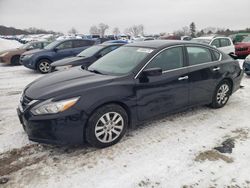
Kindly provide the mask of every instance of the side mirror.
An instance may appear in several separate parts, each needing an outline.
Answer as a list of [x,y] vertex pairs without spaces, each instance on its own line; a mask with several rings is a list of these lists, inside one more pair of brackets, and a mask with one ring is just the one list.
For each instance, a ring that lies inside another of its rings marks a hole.
[[162,75],[162,69],[160,68],[151,68],[143,70],[143,72],[142,72],[144,76],[148,77],[149,76],[158,76]]
[[214,48],[218,48],[214,45],[213,46]]

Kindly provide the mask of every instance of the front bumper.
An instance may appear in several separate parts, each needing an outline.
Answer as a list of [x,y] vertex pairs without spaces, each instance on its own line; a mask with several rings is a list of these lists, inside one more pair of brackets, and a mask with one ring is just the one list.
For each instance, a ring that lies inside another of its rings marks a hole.
[[41,143],[54,144],[63,145],[67,145],[82,144],[84,141],[84,128],[87,121],[87,114],[80,112],[73,115],[60,116],[56,116],[51,118],[49,115],[45,116],[36,116],[32,115],[29,111],[22,112],[18,106],[17,112],[20,122],[28,136],[29,140]]
[[20,59],[20,64],[21,64],[30,69],[36,70],[36,66],[33,60],[31,59],[33,58],[25,58],[25,56],[21,56]]

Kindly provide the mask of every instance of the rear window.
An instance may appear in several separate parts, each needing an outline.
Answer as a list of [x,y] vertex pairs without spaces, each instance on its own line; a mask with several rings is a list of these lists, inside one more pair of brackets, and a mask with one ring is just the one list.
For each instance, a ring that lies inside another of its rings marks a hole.
[[212,62],[212,57],[209,49],[201,47],[187,47],[188,56],[189,60],[189,65],[196,65],[209,62]]

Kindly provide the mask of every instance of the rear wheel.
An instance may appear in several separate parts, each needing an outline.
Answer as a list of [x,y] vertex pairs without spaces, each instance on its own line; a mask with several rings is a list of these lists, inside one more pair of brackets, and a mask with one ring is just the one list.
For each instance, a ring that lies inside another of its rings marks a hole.
[[228,101],[232,91],[232,87],[229,81],[225,80],[223,81],[219,84],[218,85],[216,88],[216,90],[214,94],[213,99],[211,106],[213,108],[220,108],[224,106],[225,106]]
[[49,72],[50,70],[50,64],[51,62],[50,61],[46,59],[43,59],[39,61],[37,65],[37,69],[40,73],[45,74]]
[[11,59],[11,64],[14,65],[20,65],[20,61],[19,63],[20,59],[20,56],[16,55],[17,56],[13,56]]
[[109,104],[111,105],[106,105],[96,110],[90,118],[87,125],[85,135],[86,133],[86,139],[88,143],[95,147],[100,148],[107,147],[116,144],[124,135],[126,131],[128,124],[128,117],[126,112],[121,106],[114,104]]

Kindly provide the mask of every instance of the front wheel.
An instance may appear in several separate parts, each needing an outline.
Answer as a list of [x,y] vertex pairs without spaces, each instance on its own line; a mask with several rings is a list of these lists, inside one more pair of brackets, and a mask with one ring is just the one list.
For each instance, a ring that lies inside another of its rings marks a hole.
[[214,94],[213,99],[211,106],[213,108],[220,108],[224,106],[225,106],[228,101],[231,94],[232,88],[231,83],[230,85],[229,81],[225,80],[223,81],[217,86]]
[[49,72],[50,70],[50,64],[51,62],[50,61],[46,59],[43,59],[39,61],[37,65],[37,69],[40,73],[45,74]]
[[116,144],[124,135],[126,131],[128,124],[128,116],[126,112],[121,106],[114,104],[109,104],[111,105],[106,105],[101,107],[95,111],[91,117],[89,119],[85,134],[86,134],[86,138],[87,142],[93,146],[98,148],[102,148],[110,146]]

